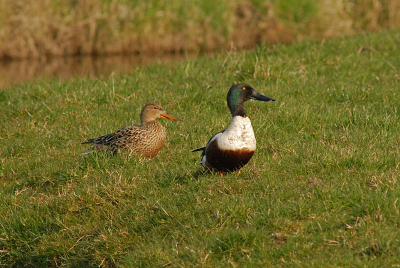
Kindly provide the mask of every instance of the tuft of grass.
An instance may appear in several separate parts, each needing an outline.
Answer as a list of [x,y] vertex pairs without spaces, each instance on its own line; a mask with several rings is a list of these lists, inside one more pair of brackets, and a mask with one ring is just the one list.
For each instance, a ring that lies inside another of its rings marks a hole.
[[[398,31],[384,31],[378,33],[362,34],[320,42],[303,42],[293,45],[278,45],[271,49],[261,45],[253,51],[236,53],[232,52],[190,60],[184,63],[162,64],[137,69],[128,75],[99,79],[73,79],[63,82],[52,80],[14,86],[0,92],[0,185],[0,265],[10,267],[28,266],[113,267],[201,266],[208,267],[300,266],[304,267],[395,266],[399,264],[399,164],[400,160],[399,83]],[[201,155],[189,152],[204,145],[212,135],[228,126],[231,119],[226,104],[226,95],[231,83],[247,82],[259,92],[276,99],[274,103],[246,102],[246,111],[252,121],[258,144],[256,154],[240,174],[234,173],[223,176],[206,172],[196,165]],[[167,142],[157,157],[151,160],[128,158],[123,154],[111,156],[106,153],[79,155],[88,148],[79,143],[89,138],[108,133],[126,125],[138,123],[140,110],[148,102],[159,103],[170,112],[182,118],[182,122],[161,121],[167,128]]]

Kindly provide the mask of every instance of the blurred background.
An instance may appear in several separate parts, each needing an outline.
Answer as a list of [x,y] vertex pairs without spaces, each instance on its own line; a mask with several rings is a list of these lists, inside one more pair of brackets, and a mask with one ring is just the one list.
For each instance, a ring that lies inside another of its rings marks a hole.
[[182,60],[206,53],[247,49],[260,45],[272,46],[277,43],[290,43],[306,40],[322,40],[328,38],[345,36],[363,32],[400,27],[400,0],[251,0],[223,0],[219,1],[205,0],[135,0],[38,0],[34,1],[18,0],[0,0],[0,87],[29,80],[53,77],[63,80],[72,76],[84,76],[95,77],[132,71],[135,66],[140,66],[155,62]]

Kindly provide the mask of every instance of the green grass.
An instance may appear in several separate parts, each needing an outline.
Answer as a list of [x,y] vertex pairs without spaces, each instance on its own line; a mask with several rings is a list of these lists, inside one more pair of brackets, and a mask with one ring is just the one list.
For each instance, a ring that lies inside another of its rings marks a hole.
[[[61,267],[269,267],[396,267],[400,265],[399,201],[400,189],[399,57],[400,31],[385,31],[322,42],[307,42],[289,46],[278,45],[272,49],[260,47],[251,52],[225,53],[209,58],[203,57],[180,64],[160,65],[136,69],[129,75],[96,80],[74,79],[66,82],[44,81],[11,87],[0,92],[0,154],[0,266]],[[252,121],[258,145],[255,155],[240,175],[233,173],[222,177],[205,172],[194,164],[200,160],[200,155],[189,151],[205,145],[211,135],[228,126],[231,118],[225,102],[227,91],[233,82],[249,83],[259,92],[275,99],[269,103],[250,101],[246,102],[246,111]],[[79,143],[89,138],[96,137],[126,125],[138,123],[140,110],[147,102],[157,102],[173,114],[183,118],[182,122],[161,121],[167,128],[167,142],[157,157],[149,161],[119,155],[112,157],[106,154],[79,155],[88,148]]]

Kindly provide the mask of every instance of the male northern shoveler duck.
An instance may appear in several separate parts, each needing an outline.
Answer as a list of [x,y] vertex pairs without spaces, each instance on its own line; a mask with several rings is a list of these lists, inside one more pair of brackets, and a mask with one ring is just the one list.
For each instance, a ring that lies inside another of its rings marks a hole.
[[169,113],[158,104],[151,103],[144,106],[140,114],[141,125],[127,126],[118,130],[113,133],[96,138],[91,139],[81,144],[93,143],[97,149],[102,149],[104,148],[114,153],[116,153],[121,150],[128,151],[129,155],[134,154],[140,155],[147,158],[152,158],[157,155],[157,154],[163,146],[166,138],[166,133],[165,129],[156,119],[160,118],[169,119],[173,121],[180,121],[181,119]]
[[227,103],[233,117],[230,126],[226,129],[216,134],[210,139],[205,147],[194,150],[192,151],[202,151],[202,158],[200,164],[206,168],[221,173],[230,172],[238,170],[240,175],[240,169],[249,162],[255,151],[256,147],[256,141],[250,119],[246,115],[244,107],[244,102],[251,99],[263,101],[276,101],[273,99],[265,96],[255,91],[249,84],[240,83],[232,86],[227,95]]

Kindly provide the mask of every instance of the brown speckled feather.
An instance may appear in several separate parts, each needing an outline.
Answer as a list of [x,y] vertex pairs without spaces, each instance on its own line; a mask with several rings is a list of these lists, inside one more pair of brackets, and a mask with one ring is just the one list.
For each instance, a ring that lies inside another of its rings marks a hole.
[[141,117],[142,125],[128,126],[120,129],[113,133],[96,138],[90,139],[85,143],[93,143],[97,149],[106,148],[114,153],[116,153],[122,150],[127,151],[129,155],[134,154],[140,155],[144,157],[151,158],[157,155],[157,154],[164,145],[166,138],[166,130],[156,119],[161,117],[175,121],[182,120],[168,113],[160,106],[156,104],[147,104],[142,110]]

